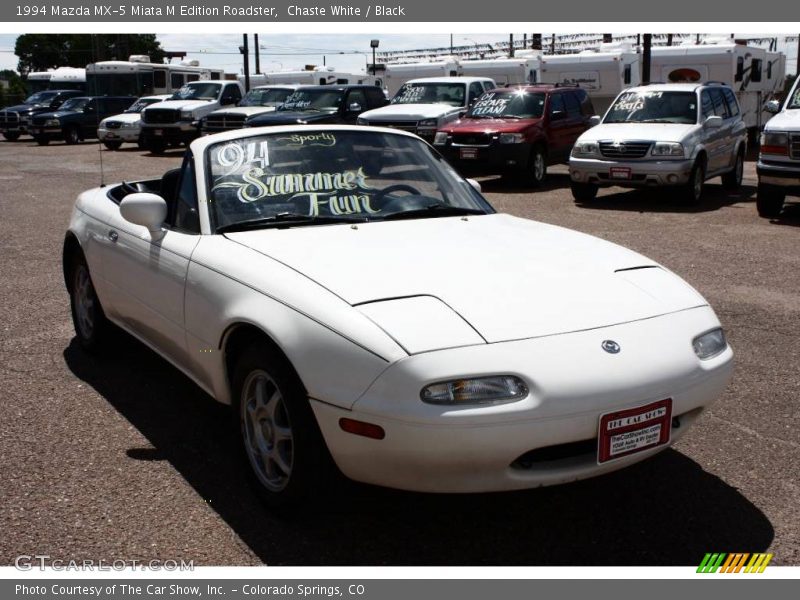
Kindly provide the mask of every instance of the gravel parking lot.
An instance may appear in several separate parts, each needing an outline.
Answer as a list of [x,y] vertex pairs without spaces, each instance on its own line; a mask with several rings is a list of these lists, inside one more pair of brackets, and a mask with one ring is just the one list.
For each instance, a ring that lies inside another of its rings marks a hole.
[[536,191],[494,178],[483,179],[484,192],[498,210],[583,231],[628,246],[672,268],[708,298],[725,326],[738,362],[733,381],[722,398],[676,446],[645,463],[605,477],[559,487],[512,493],[462,496],[433,496],[349,485],[300,513],[275,514],[262,507],[246,484],[244,469],[235,466],[226,408],[215,403],[175,369],[133,340],[123,337],[114,353],[91,360],[75,343],[60,263],[63,235],[76,193],[99,184],[102,159],[106,181],[154,177],[180,163],[180,151],[157,157],[127,146],[119,152],[100,151],[97,144],[37,146],[27,137],[16,143],[0,142],[0,261],[2,333],[0,340],[0,473],[0,564],[12,564],[19,554],[46,554],[55,559],[194,560],[196,565],[437,565],[697,565],[706,552],[773,552],[773,564],[800,565],[800,204],[789,205],[780,219],[768,222],[755,214],[755,163],[747,162],[744,188],[731,194],[713,180],[700,207],[690,208],[671,202],[668,194],[607,189],[589,206],[573,204],[565,167],[553,168],[546,186]]

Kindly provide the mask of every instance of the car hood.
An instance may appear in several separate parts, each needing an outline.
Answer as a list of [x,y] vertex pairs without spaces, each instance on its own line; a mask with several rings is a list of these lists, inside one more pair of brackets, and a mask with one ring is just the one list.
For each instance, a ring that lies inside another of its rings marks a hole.
[[[166,100],[155,104],[151,106],[155,109],[163,109],[193,110],[195,109],[208,106],[213,101],[209,100]],[[146,110],[151,107],[147,107]]]
[[402,118],[419,120],[426,119],[437,118],[462,111],[465,107],[456,107],[445,104],[394,104],[364,112],[360,116],[371,121],[389,121]]
[[44,105],[40,105],[22,104],[2,108],[0,111],[19,112],[26,112],[39,111],[50,108]]
[[[502,214],[464,218],[460,217],[365,223],[355,227],[339,225],[260,230],[225,234],[228,238],[284,264],[353,305],[363,305],[363,312],[379,303],[432,296],[464,320],[488,343],[558,334],[613,325],[705,305],[705,300],[687,284],[649,259],[612,243],[570,230]],[[406,308],[418,307],[419,303],[410,302]],[[447,346],[437,339],[437,347]]]
[[790,129],[796,132],[800,127],[800,109],[793,109],[789,110],[786,110],[773,116],[769,120],[764,129],[774,131],[784,129]]
[[121,114],[114,115],[106,118],[101,122],[114,121],[126,123],[137,123],[141,121],[141,113],[119,113]]
[[699,126],[695,124],[640,123],[611,123],[607,124],[600,124],[584,132],[578,140],[583,141],[618,140],[647,140],[680,142],[694,131]]
[[277,106],[253,106],[251,107],[238,107],[214,111],[212,115],[239,115],[248,116],[273,112],[276,110]]
[[275,111],[260,115],[252,119],[250,123],[255,126],[262,125],[287,125],[301,123],[312,123],[326,121],[338,114],[336,110],[323,111],[319,112],[315,111],[290,111]]
[[69,115],[80,114],[83,111],[61,110],[56,111],[45,112],[37,113],[35,116],[36,120],[39,121],[56,118],[62,118]]
[[505,132],[517,132],[522,131],[533,125],[541,122],[541,119],[477,119],[465,118],[457,121],[441,129],[449,133],[482,133]]

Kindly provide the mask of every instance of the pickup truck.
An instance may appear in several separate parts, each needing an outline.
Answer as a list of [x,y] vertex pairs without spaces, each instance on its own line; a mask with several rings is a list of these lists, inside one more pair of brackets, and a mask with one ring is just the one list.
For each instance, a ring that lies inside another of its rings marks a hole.
[[284,103],[286,99],[298,89],[301,85],[265,85],[251,89],[243,99],[236,106],[219,109],[212,112],[202,119],[201,130],[203,135],[243,128],[248,120],[263,114],[273,112]]
[[67,99],[83,95],[82,91],[74,90],[47,90],[35,93],[26,99],[22,104],[3,108],[0,112],[0,132],[8,141],[16,141],[21,135],[29,133],[29,128],[32,117],[38,113],[50,112],[59,108]]
[[32,119],[30,129],[31,133],[38,145],[46,145],[55,139],[62,139],[68,144],[76,144],[83,140],[97,137],[99,124],[106,117],[120,113],[136,101],[136,97],[128,96],[101,97],[79,96],[67,100],[55,111],[36,114]]
[[142,124],[141,143],[144,148],[154,153],[161,153],[170,145],[187,144],[201,135],[201,120],[207,115],[224,106],[235,106],[244,96],[244,88],[239,82],[224,80],[201,80],[188,83],[175,92],[171,98],[152,106],[146,107],[142,112]]
[[760,139],[760,151],[757,165],[758,183],[757,208],[759,215],[766,218],[774,218],[780,215],[787,195],[800,196],[800,76],[795,82],[782,107],[777,103],[768,103],[766,108],[769,112],[776,113],[766,124]]

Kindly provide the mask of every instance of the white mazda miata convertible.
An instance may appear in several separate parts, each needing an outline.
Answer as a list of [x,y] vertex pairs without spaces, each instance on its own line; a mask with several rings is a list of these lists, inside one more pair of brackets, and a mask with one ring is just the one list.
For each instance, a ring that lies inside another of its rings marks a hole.
[[157,351],[220,402],[233,406],[246,458],[260,493],[272,503],[296,502],[318,493],[333,465],[354,480],[410,490],[441,492],[471,492],[518,489],[573,481],[629,466],[672,445],[722,392],[731,375],[733,355],[714,312],[699,293],[667,269],[632,251],[584,234],[495,212],[472,181],[463,179],[425,142],[406,132],[369,127],[295,126],[247,129],[194,140],[181,167],[160,178],[89,190],[78,197],[64,243],[63,266],[77,337],[87,351],[99,350],[115,325]]

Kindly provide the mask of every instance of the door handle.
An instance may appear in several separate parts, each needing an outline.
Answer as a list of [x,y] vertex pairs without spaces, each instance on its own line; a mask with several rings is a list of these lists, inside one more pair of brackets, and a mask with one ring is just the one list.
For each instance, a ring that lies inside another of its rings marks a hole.
[[115,230],[111,230],[107,233],[108,237],[111,241],[116,243],[118,239],[118,234]]

